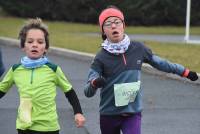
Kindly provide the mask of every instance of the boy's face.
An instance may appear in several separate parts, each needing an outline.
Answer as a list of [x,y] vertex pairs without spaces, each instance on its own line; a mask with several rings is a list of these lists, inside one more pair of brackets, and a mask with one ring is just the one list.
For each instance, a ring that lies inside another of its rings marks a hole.
[[121,42],[119,41],[123,40],[124,32],[124,28],[122,20],[117,17],[110,17],[104,22],[103,26],[103,30],[108,40],[114,43]]
[[46,44],[44,35],[43,31],[42,31],[39,29],[30,29],[27,33],[25,42],[25,46],[24,46],[23,50],[30,59],[36,59],[41,58],[44,54],[45,53],[47,52],[47,49],[45,48]]

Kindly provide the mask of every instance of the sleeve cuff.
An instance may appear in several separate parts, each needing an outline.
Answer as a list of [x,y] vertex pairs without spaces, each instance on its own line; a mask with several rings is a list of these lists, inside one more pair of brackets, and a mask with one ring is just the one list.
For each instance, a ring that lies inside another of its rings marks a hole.
[[182,75],[182,77],[187,77],[189,74],[189,69],[185,69]]

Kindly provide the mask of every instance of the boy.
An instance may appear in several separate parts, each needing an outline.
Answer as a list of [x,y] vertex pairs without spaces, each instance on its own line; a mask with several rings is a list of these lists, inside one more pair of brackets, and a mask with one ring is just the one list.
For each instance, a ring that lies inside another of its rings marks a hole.
[[3,97],[13,84],[17,86],[20,98],[20,104],[18,110],[18,114],[16,122],[16,127],[18,131],[18,134],[59,134],[60,127],[58,121],[55,98],[56,96],[56,86],[58,86],[62,89],[73,108],[75,116],[75,120],[77,127],[81,127],[84,125],[85,119],[82,113],[81,107],[78,99],[76,94],[71,85],[66,78],[60,67],[50,62],[45,55],[49,47],[49,37],[48,31],[46,25],[43,24],[41,19],[38,18],[29,20],[27,24],[23,26],[19,34],[20,43],[21,49],[25,52],[26,56],[21,58],[21,62],[12,66],[9,70],[0,84],[0,98]]

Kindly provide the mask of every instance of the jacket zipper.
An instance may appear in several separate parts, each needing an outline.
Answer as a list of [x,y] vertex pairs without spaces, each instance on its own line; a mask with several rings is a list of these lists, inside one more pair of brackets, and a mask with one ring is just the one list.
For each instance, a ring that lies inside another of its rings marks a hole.
[[33,75],[34,69],[31,69],[31,78],[30,82],[32,85],[33,81]]
[[124,53],[122,54],[124,65],[127,65],[126,57],[125,57]]

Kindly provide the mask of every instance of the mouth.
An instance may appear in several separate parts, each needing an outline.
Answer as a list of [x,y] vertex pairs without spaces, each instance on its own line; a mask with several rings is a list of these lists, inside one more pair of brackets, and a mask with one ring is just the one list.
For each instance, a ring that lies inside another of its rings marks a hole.
[[38,51],[36,50],[31,50],[31,53],[38,53]]
[[119,34],[119,32],[115,31],[111,33],[113,34],[111,35],[115,35],[114,36]]

